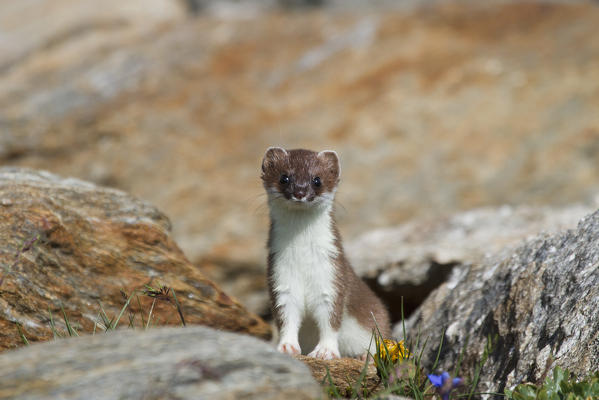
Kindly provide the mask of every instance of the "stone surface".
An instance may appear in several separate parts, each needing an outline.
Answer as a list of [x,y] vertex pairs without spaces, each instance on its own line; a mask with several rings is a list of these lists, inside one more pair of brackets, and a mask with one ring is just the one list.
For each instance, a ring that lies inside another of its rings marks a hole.
[[[71,323],[81,332],[92,333],[102,307],[111,319],[120,312],[128,295],[148,284],[155,288],[162,284],[172,289],[167,300],[157,300],[153,312],[152,324],[181,324],[172,293],[174,289],[187,323],[208,325],[216,328],[247,333],[266,339],[270,337],[270,327],[224,292],[188,261],[172,238],[169,219],[154,207],[117,190],[102,188],[80,180],[60,177],[46,172],[0,167],[0,260],[2,279],[0,290],[0,350],[23,344],[14,323],[19,323],[30,342],[52,338],[49,309],[60,331],[66,332],[60,309],[62,304]],[[140,293],[139,301],[134,297],[120,323],[124,327],[129,323],[129,312],[134,313],[134,324],[140,327],[142,315],[148,316],[153,299]]]
[[218,283],[226,293],[235,293],[235,297],[239,299],[245,307],[262,317],[270,320],[272,318],[270,302],[266,280],[266,274],[264,267],[261,263],[230,260],[225,258],[219,259],[203,259],[196,264],[205,275],[213,281]]
[[340,230],[347,239],[375,227],[392,226],[414,217],[442,215],[485,205],[518,204],[567,204],[592,199],[599,190],[599,66],[599,9],[596,4],[510,2],[426,2],[427,8],[410,7],[394,11],[374,9],[342,12],[245,13],[225,8],[193,18],[181,14],[178,1],[152,0],[153,5],[136,11],[112,0],[99,10],[94,1],[39,0],[0,3],[2,54],[0,81],[0,163],[39,168],[119,188],[152,202],[172,217],[174,237],[193,263],[203,259],[264,263],[267,222],[265,200],[258,177],[260,160],[266,147],[274,145],[337,149],[342,159],[342,182],[338,193]]
[[575,205],[566,207],[535,207],[521,206],[517,207],[483,208],[460,213],[441,218],[416,219],[394,228],[379,229],[368,232],[346,244],[347,255],[355,269],[386,302],[395,321],[401,320],[401,300],[403,296],[404,315],[408,316],[434,289],[447,280],[454,269],[460,270],[499,252],[513,249],[526,239],[530,239],[541,232],[554,232],[574,227],[581,218],[593,210],[589,206]]
[[[100,7],[92,0],[62,0],[40,1],[25,0],[1,4],[2,12],[0,12],[0,27],[2,34],[0,38],[0,72],[5,73],[28,62],[30,57],[34,58],[41,54],[49,55],[78,41],[86,45],[94,44],[94,39],[100,38],[103,32],[106,39],[113,31],[142,33],[154,29],[158,25],[177,20],[185,16],[185,9],[179,2],[170,0],[133,0],[125,2],[114,0],[107,0],[103,2],[104,7]],[[72,62],[72,59],[64,61]]]
[[581,220],[576,229],[550,235],[541,235],[528,241],[514,251],[505,253],[481,264],[475,264],[461,276],[457,276],[434,291],[414,315],[408,325],[409,333],[425,332],[433,345],[424,352],[423,365],[430,367],[436,356],[436,348],[446,327],[439,365],[441,369],[453,371],[463,347],[462,371],[474,371],[476,363],[481,359],[488,337],[492,338],[493,346],[488,360],[481,373],[481,391],[502,392],[504,388],[526,381],[538,382],[552,365],[559,365],[583,376],[599,369],[599,247],[599,210]]
[[348,358],[343,358],[331,360],[323,360],[300,355],[294,357],[305,363],[310,369],[314,378],[325,387],[331,384],[327,375],[327,369],[332,382],[342,396],[350,397],[353,392],[353,389],[358,391],[362,396],[369,396],[382,387],[380,378],[377,374],[376,367],[370,362],[367,368],[361,385],[356,384],[364,370],[365,362],[356,359]]
[[26,400],[56,398],[67,400],[84,399],[240,399],[315,399],[321,395],[321,390],[304,364],[276,351],[272,346],[251,337],[218,331],[204,327],[195,326],[186,328],[156,328],[145,332],[133,331],[110,333],[38,344],[0,355],[0,399]]

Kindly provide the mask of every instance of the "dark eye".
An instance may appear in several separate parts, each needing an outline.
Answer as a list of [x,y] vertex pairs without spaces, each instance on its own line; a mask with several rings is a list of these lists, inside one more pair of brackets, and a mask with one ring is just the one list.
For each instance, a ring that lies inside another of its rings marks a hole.
[[313,183],[316,187],[320,187],[322,183],[320,178],[318,177],[314,177],[312,181]]
[[280,183],[283,184],[288,184],[289,182],[289,177],[287,175],[283,174],[284,175],[281,175],[280,179]]

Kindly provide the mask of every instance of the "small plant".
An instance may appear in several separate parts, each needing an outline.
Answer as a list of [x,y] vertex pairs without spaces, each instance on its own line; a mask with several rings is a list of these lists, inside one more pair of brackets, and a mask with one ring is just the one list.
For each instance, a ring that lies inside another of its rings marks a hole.
[[543,384],[538,386],[531,383],[524,383],[517,386],[512,390],[505,390],[506,399],[521,400],[594,400],[599,399],[599,371],[581,380],[577,380],[570,372],[559,367],[555,367],[552,374],[546,378]]
[[[460,366],[467,344],[462,347],[456,366],[453,380],[448,372],[443,372],[438,375],[425,373],[421,363],[423,355],[428,343],[428,338],[422,344],[420,332],[416,335],[413,341],[408,342],[402,316],[403,336],[404,340],[396,341],[384,338],[377,328],[373,334],[373,338],[375,353],[371,355],[378,374],[384,387],[374,396],[381,399],[390,394],[403,396],[417,400],[429,400],[440,399],[445,400],[462,398],[470,399],[483,393],[476,392],[482,370],[493,349],[496,339],[489,336],[482,357],[470,374],[465,374],[468,379],[459,378]],[[438,365],[444,343],[445,332],[442,333],[436,352],[436,358],[430,368],[434,372]],[[329,378],[328,392],[329,396],[337,398],[344,393],[335,387]],[[354,390],[351,398],[362,398],[358,392]],[[484,393],[497,395],[498,393]]]
[[[150,327],[153,315],[154,308],[156,301],[165,301],[173,304],[176,308],[183,327],[186,323],[182,311],[174,290],[168,287],[158,284],[157,289],[145,284],[145,290],[135,290],[128,296],[124,291],[120,291],[125,301],[125,302],[117,315],[109,318],[101,302],[99,304],[100,310],[93,327],[92,335],[95,335],[98,328],[104,332],[116,330],[123,316],[128,309],[132,299],[135,295],[140,311],[141,321],[141,327],[146,330]],[[79,332],[69,319],[63,305],[59,305],[66,332],[62,331],[57,328],[52,310],[48,307],[49,323],[54,339],[68,337],[79,336]],[[146,322],[143,315],[141,303],[139,299],[139,293],[153,299]],[[24,345],[30,344],[21,325],[19,322],[15,322],[17,333]],[[129,310],[129,328],[135,329],[135,313]],[[32,244],[36,242],[31,241]]]
[[62,304],[60,304],[60,308],[62,313],[64,322],[67,329],[67,334],[62,333],[57,329],[52,312],[49,307],[48,309],[49,315],[50,325],[54,338],[54,339],[66,337],[67,335],[72,337],[75,336],[79,336],[78,331],[73,327],[68,318]]
[[[377,368],[385,388],[379,395],[390,394],[394,394],[408,397],[420,400],[430,396],[431,386],[427,385],[425,375],[420,363],[422,353],[411,353],[404,345],[404,341],[395,342],[395,343],[383,340],[374,357]],[[398,356],[394,362],[393,349],[397,352]]]
[[[419,334],[415,345],[405,346],[405,340],[396,341],[387,339],[382,336],[378,326],[376,330],[373,334],[373,338],[376,352],[372,355],[375,365],[384,387],[376,396],[382,396],[390,394],[394,394],[408,397],[420,400],[426,396],[430,397],[431,386],[426,384],[426,379],[420,364],[422,353],[412,353],[408,348],[418,348],[419,338]],[[402,305],[402,326],[404,321],[403,314],[403,302]],[[404,325],[404,340],[406,337]]]
[[456,377],[450,380],[450,376],[448,372],[444,372],[439,375],[429,374],[428,378],[431,383],[436,389],[437,393],[441,396],[442,400],[449,400],[449,397],[452,390],[458,387],[463,384],[463,379],[459,377]]
[[16,327],[20,337],[26,347],[27,346],[29,345],[29,342],[24,333],[22,329],[22,327],[21,323],[17,322],[15,322]]
[[[124,295],[125,299],[125,303],[121,309],[119,314],[116,318],[109,319],[101,303],[99,303],[100,307],[99,317],[103,325],[104,326],[100,325],[105,331],[114,330],[116,329],[124,313],[128,307],[135,292],[128,296],[121,291],[121,295]],[[95,326],[99,326],[99,322],[96,322],[94,329],[95,331]]]
[[[472,399],[475,394],[490,394],[497,395],[497,393],[476,393],[475,391],[478,385],[480,379],[480,375],[483,368],[490,355],[493,351],[494,347],[497,342],[497,334],[493,337],[489,335],[481,358],[475,367],[474,376],[472,380],[469,385],[471,387],[467,396],[467,400]],[[461,353],[458,361],[462,362],[461,361],[462,355]],[[463,347],[462,352],[465,351]]]
[[[172,292],[174,303],[180,318],[183,326],[186,326],[185,320],[182,312],[181,307],[176,296],[174,289],[158,284],[158,288],[154,288],[148,285],[145,285],[145,289],[143,290],[143,294],[149,297],[160,300],[171,302],[171,299],[169,295]],[[154,302],[152,306],[153,309]]]
[[375,336],[375,339],[378,339],[377,342],[378,351],[376,353],[377,361],[382,362],[396,364],[402,362],[410,357],[410,352],[405,346],[403,340],[397,341],[392,340],[388,339],[381,339]]
[[65,324],[67,328],[67,333],[68,331],[69,336],[73,337],[74,336],[79,336],[78,332],[77,331],[70,323],[67,316],[63,306],[61,303],[60,306],[63,316]]
[[329,368],[327,366],[326,371],[326,375],[322,383],[321,383],[324,387],[325,391],[329,397],[330,398],[342,398],[345,396],[342,396],[339,390],[333,381],[332,377],[331,377]]
[[[141,322],[142,328],[146,330],[150,327],[152,320],[156,301],[163,301],[171,303],[175,305],[183,326],[186,325],[182,310],[177,298],[174,290],[164,285],[159,284],[156,288],[149,285],[144,285],[144,289],[140,291],[133,291],[129,296],[122,290],[121,295],[125,302],[118,315],[112,318],[108,317],[101,303],[100,304],[100,311],[98,315],[98,320],[94,327],[94,334],[97,326],[101,327],[104,331],[115,330],[125,312],[128,308],[135,295],[140,310],[142,307],[139,298],[139,294],[152,298],[152,302],[146,321],[142,312],[140,312]],[[128,317],[129,321],[128,328],[135,328],[135,313],[129,311]]]

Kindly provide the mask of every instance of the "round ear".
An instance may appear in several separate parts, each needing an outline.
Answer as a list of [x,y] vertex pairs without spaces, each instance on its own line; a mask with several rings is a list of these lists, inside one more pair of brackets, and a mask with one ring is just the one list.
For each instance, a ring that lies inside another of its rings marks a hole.
[[338,180],[340,176],[340,165],[339,158],[336,152],[332,150],[325,150],[318,153],[317,157],[324,162],[328,171],[333,174],[336,180]]
[[275,163],[280,160],[285,159],[288,155],[287,151],[280,147],[269,147],[266,151],[262,163],[262,171],[264,172],[267,168]]

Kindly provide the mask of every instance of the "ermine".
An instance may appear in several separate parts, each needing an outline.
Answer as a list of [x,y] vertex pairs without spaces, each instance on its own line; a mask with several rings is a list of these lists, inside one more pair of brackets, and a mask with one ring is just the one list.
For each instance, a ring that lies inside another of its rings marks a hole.
[[340,176],[340,166],[337,154],[333,151],[287,150],[272,146],[266,151],[262,164],[262,182],[267,193],[271,223],[268,241],[268,282],[274,317],[279,329],[278,351],[294,355],[302,354],[323,359],[329,359],[341,357],[364,357],[374,344],[373,330],[377,325],[383,337],[388,338],[390,334],[389,316],[383,304],[362,280],[356,275],[344,254],[341,239],[334,220],[334,199]]

